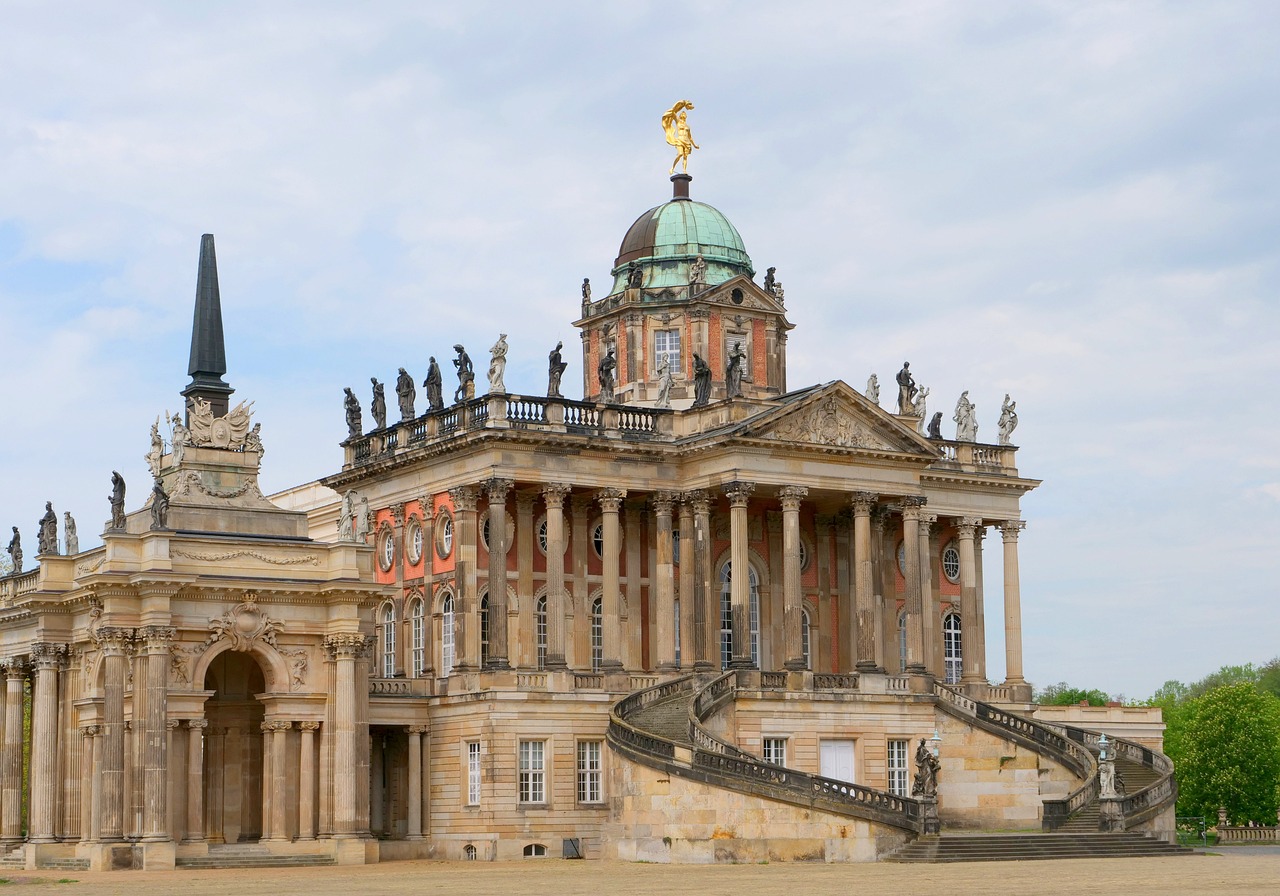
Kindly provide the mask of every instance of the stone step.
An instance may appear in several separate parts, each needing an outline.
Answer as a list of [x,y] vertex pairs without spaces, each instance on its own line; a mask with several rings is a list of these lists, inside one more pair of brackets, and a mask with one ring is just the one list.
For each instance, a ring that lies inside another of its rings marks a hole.
[[918,862],[935,863],[1052,859],[1143,857],[1194,854],[1192,849],[1173,845],[1134,833],[1117,834],[1095,833],[1052,833],[1048,834],[956,834],[919,838],[886,861],[907,863]]
[[177,868],[192,869],[257,868],[270,867],[301,867],[330,866],[336,864],[332,855],[256,855],[252,854],[232,855],[210,854],[209,856],[177,858],[175,864]]

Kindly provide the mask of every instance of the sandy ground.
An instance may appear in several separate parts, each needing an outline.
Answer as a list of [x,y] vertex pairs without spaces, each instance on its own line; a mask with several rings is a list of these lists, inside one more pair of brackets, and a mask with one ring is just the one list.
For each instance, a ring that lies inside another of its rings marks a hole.
[[231,896],[363,896],[367,894],[451,896],[512,896],[516,893],[564,896],[660,896],[683,891],[693,896],[846,896],[852,893],[940,894],[946,896],[1033,894],[1110,894],[1280,894],[1280,848],[1154,859],[1046,861],[941,865],[829,865],[671,866],[548,859],[506,863],[397,862],[365,867],[154,872],[16,872],[0,888],[4,892],[119,894],[126,896],[224,894]]

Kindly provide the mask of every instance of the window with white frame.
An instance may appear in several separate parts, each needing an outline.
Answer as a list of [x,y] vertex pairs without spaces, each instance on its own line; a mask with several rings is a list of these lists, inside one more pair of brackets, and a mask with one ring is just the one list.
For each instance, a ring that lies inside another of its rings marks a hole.
[[660,367],[664,356],[668,361],[670,370],[673,375],[677,375],[681,370],[681,334],[679,329],[663,329],[654,331],[654,372],[656,373]]
[[899,672],[905,674],[907,668],[908,656],[907,625],[907,614],[905,609],[898,614],[897,621],[898,649],[900,663],[899,664]]
[[454,601],[451,593],[447,593],[443,599],[442,606],[440,672],[441,676],[448,677],[451,673],[455,660],[455,630]]
[[677,667],[681,666],[682,656],[682,637],[681,622],[680,601],[677,597],[673,602],[673,621],[674,643],[674,660]]
[[959,583],[960,579],[961,564],[960,553],[954,540],[943,549],[941,560],[943,573],[950,583]]
[[521,803],[545,803],[545,760],[546,742],[539,739],[519,742],[519,799]]
[[481,779],[482,775],[481,754],[481,743],[477,741],[466,742],[467,754],[467,805],[474,806],[479,805],[481,800]]
[[384,606],[382,621],[382,677],[387,678],[395,677],[396,669],[396,618],[394,605],[389,603]]
[[441,514],[435,527],[437,543],[436,548],[438,556],[442,559],[447,559],[451,554],[453,543],[453,518],[447,514]]
[[577,745],[577,800],[581,803],[598,803],[602,801],[602,742],[597,740],[579,741]]
[[410,603],[411,664],[411,673],[413,677],[421,676],[425,670],[426,664],[426,627],[425,604],[421,597],[415,599]]
[[765,762],[781,766],[786,766],[786,755],[787,737],[763,737],[762,742],[762,756]]
[[481,598],[479,608],[480,642],[480,659],[482,668],[488,664],[490,645],[490,626],[489,597],[487,593]]
[[[721,639],[722,668],[728,669],[733,653],[732,632],[731,561],[727,561],[722,567],[720,576],[722,620]],[[754,569],[748,563],[749,585],[749,607],[750,653],[753,666],[759,666],[759,595],[758,578]]]
[[535,844],[527,844],[523,849],[523,857],[546,857],[547,851],[545,844]]
[[599,671],[603,663],[603,621],[602,598],[596,598],[592,605],[591,612],[590,637],[591,651],[591,665],[593,671]]
[[478,858],[478,852],[476,846],[472,844],[466,844],[464,847],[464,860],[469,861],[476,861]]
[[909,772],[908,757],[908,741],[903,739],[889,739],[887,745],[888,790],[892,795],[904,797],[908,795]]
[[944,662],[945,682],[950,685],[959,682],[962,674],[962,647],[961,618],[960,614],[953,611],[946,614],[943,619]]
[[603,559],[604,545],[603,522],[598,522],[593,528],[591,537],[593,549],[598,557]]
[[809,613],[806,609],[801,609],[801,642],[803,663],[806,670],[812,670],[811,651],[811,625]]
[[546,669],[548,628],[547,611],[547,600],[546,595],[539,597],[535,605],[535,634],[537,658],[537,669],[542,670]]

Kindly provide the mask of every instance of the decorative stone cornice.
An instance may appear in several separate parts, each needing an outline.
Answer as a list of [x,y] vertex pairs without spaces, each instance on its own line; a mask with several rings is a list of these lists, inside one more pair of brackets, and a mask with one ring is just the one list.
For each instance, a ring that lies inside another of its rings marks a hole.
[[600,503],[602,511],[606,513],[618,513],[621,507],[622,502],[627,493],[625,489],[611,488],[605,488],[598,491],[596,495],[596,500]]
[[755,483],[736,481],[723,486],[723,492],[729,501],[731,507],[738,508],[745,508],[755,489]]
[[479,491],[475,486],[460,486],[449,490],[450,497],[456,510],[462,512],[475,511],[478,503]]
[[803,499],[807,497],[809,491],[806,487],[792,486],[788,486],[778,489],[777,496],[782,506],[783,511],[798,512]]
[[850,496],[850,503],[854,512],[855,516],[869,516],[876,505],[878,499],[878,495],[872,492],[860,491],[855,491]]

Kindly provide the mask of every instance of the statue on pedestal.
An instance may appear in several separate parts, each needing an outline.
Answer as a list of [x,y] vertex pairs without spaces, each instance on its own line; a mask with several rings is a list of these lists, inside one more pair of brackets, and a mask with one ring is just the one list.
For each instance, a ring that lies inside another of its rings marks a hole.
[[79,553],[78,537],[76,523],[69,510],[64,513],[64,527],[66,546],[66,554],[70,556]]
[[16,526],[12,526],[12,538],[8,545],[7,550],[10,556],[12,563],[12,573],[16,574],[22,571],[23,555],[19,530]]
[[505,393],[504,377],[508,347],[506,340],[506,334],[502,332],[497,342],[490,348],[491,360],[488,371],[489,393]]
[[112,472],[112,493],[110,497],[111,517],[108,529],[124,529],[125,525],[124,503],[125,503],[126,484],[124,478],[116,471]]
[[729,358],[726,368],[726,397],[730,399],[742,396],[743,363],[746,357],[742,350],[740,342],[736,342],[729,354]]
[[416,390],[413,377],[408,374],[405,368],[401,367],[398,372],[396,387],[399,408],[403,423],[415,418],[414,406],[416,395]]
[[423,384],[427,391],[428,409],[433,412],[443,409],[442,384],[442,375],[435,357],[431,356],[429,360],[429,368],[427,376]]
[[189,430],[184,424],[180,415],[175,413],[172,418],[172,452],[175,466],[181,465],[186,446],[191,443],[191,435]]
[[261,423],[255,423],[245,438],[244,451],[249,452],[257,452],[259,456],[259,464],[265,451],[260,435]]
[[877,374],[873,373],[869,377],[864,395],[867,399],[878,406],[880,398],[880,388]]
[[474,396],[474,370],[472,362],[463,345],[455,343],[454,347],[457,357],[452,361],[457,373],[459,384],[455,392],[454,399],[455,403],[466,400]]
[[370,408],[375,430],[380,430],[386,428],[386,405],[384,385],[378,381],[376,377],[371,377],[373,395]]
[[695,108],[690,101],[682,100],[673,105],[662,117],[662,123],[667,143],[677,148],[677,153],[669,173],[673,175],[676,165],[683,163],[683,172],[687,173],[688,160],[692,150],[700,148],[693,140],[687,121],[687,111]]
[[661,357],[657,370],[658,378],[658,391],[655,408],[670,408],[670,391],[673,384],[673,377],[671,372],[669,355],[664,353]]
[[562,360],[562,342],[557,342],[556,347],[549,353],[548,368],[548,382],[547,397],[556,398],[562,397],[560,391],[560,386],[563,373],[567,369],[568,363]]
[[46,512],[38,522],[38,542],[37,555],[52,554],[58,554],[57,519],[51,502],[46,502]]
[[614,349],[611,345],[598,363],[597,373],[600,392],[599,401],[603,403],[609,403],[614,401],[616,359],[614,355]]
[[152,522],[150,527],[151,531],[168,529],[169,497],[165,491],[161,479],[155,478],[153,487],[151,507]]
[[956,440],[961,441],[967,441],[972,442],[976,441],[976,435],[978,427],[976,420],[976,406],[968,400],[968,390],[965,390],[958,400],[952,420],[957,424]]
[[998,444],[1003,445],[1010,445],[1012,433],[1018,424],[1018,417],[1016,411],[1016,402],[1011,401],[1009,394],[1005,394],[998,423]]
[[150,449],[145,456],[146,462],[153,477],[160,475],[161,461],[163,454],[163,441],[159,432],[159,418],[151,425],[150,438]]
[[344,406],[346,421],[348,428],[348,439],[360,438],[362,434],[362,414],[360,404],[350,387],[344,387]]
[[707,264],[702,254],[699,254],[695,260],[690,264],[689,271],[689,282],[692,287],[705,287],[707,284],[706,276],[707,270]]
[[917,388],[916,395],[912,403],[911,410],[911,416],[924,419],[927,414],[927,398],[930,392],[929,388]]
[[940,429],[943,416],[942,412],[936,412],[929,422],[927,430],[927,435],[929,439],[938,440],[942,440],[942,435]]
[[776,267],[771,267],[767,268],[763,283],[763,288],[766,292],[773,293],[775,288],[776,278],[775,280]]
[[643,271],[637,262],[632,261],[628,267],[627,284],[626,289],[640,289],[643,285]]
[[898,408],[898,415],[911,416],[914,396],[918,390],[909,368],[909,362],[904,361],[903,367],[896,376],[896,380],[899,387]]
[[921,737],[915,756],[917,768],[912,789],[912,797],[936,798],[939,768],[939,763],[930,750],[925,739]]
[[702,407],[709,404],[711,383],[711,368],[695,351],[693,355],[694,373],[694,401],[690,407]]
[[591,301],[591,288],[589,278],[584,278],[581,289],[582,301],[583,306],[589,305]]

